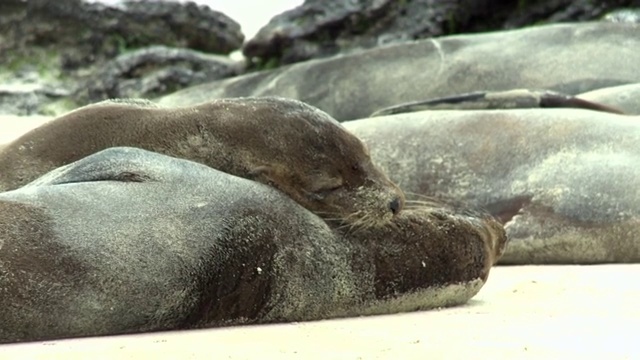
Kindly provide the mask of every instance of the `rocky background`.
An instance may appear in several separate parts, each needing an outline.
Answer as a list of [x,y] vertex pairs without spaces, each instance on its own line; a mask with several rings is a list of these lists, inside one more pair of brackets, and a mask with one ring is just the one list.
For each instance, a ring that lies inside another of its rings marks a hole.
[[[110,98],[135,97],[155,99],[191,86],[260,71],[263,75],[288,64],[342,55],[391,44],[455,34],[467,34],[519,28],[550,23],[596,21],[640,23],[640,0],[546,0],[542,1],[452,0],[308,0],[301,6],[276,16],[251,39],[245,39],[237,22],[222,13],[203,5],[165,1],[123,1],[115,5],[88,3],[81,0],[1,0],[0,8],[0,114],[54,116],[86,104]],[[244,60],[232,60],[228,54],[241,49]]]

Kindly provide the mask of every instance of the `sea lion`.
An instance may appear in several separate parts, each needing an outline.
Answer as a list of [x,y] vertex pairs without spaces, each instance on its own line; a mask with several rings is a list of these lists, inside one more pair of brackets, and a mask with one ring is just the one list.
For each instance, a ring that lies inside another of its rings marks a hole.
[[625,114],[620,110],[611,106],[596,102],[586,100],[579,97],[547,90],[514,89],[507,91],[481,91],[421,101],[411,102],[380,109],[369,115],[372,117],[429,110],[471,110],[494,109],[516,109],[539,108],[579,108],[621,114]]
[[253,98],[221,99],[194,106],[179,108],[162,108],[148,101],[138,100],[113,100],[82,107],[34,129],[0,149],[0,190],[14,189],[53,169],[109,147],[120,146],[132,146],[199,162],[227,173],[268,184],[283,192],[306,208],[328,220],[342,221],[360,227],[374,226],[386,223],[403,208],[404,194],[371,162],[368,151],[361,141],[324,112],[298,101],[281,98]]
[[612,105],[628,114],[636,115],[640,115],[640,83],[635,83],[611,87],[603,88],[580,94],[579,97],[588,101],[604,103]]
[[325,111],[339,121],[362,119],[379,109],[399,104],[483,90],[502,91],[521,88],[530,89],[546,89],[572,95],[606,87],[640,82],[640,73],[635,65],[640,63],[640,40],[638,24],[616,24],[599,22],[551,24],[504,31],[451,35],[391,44],[323,59],[318,59],[192,86],[162,97],[156,101],[167,106],[184,106],[215,98],[246,96],[283,96],[295,98]]
[[500,263],[509,264],[568,264],[577,263],[640,262],[640,183],[640,117],[577,109],[532,109],[530,110],[426,111],[373,118],[343,123],[346,128],[359,137],[369,146],[372,158],[408,195],[412,194],[459,202],[469,207],[484,209],[502,221],[510,241]]
[[331,226],[282,193],[263,184],[226,174],[201,164],[134,148],[110,148],[55,170],[17,190],[0,194],[0,343],[98,335],[320,319],[411,311],[466,303],[486,282],[490,268],[502,253],[506,239],[502,226],[488,216],[451,213],[444,209],[425,208],[405,210],[384,227],[354,230]]

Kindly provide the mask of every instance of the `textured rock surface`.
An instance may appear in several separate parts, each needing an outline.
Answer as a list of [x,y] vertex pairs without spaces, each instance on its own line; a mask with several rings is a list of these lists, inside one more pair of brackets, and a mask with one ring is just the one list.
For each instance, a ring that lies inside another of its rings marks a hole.
[[[640,6],[640,0],[554,0],[532,1],[465,0],[449,1],[427,0],[366,0],[354,1],[332,0],[306,0],[303,5],[275,17],[243,46],[243,53],[263,66],[269,67],[278,64],[285,64],[347,52],[355,49],[375,47],[384,44],[445,35],[517,28],[529,25],[573,21],[585,21],[597,19],[613,9],[628,6]],[[630,20],[627,13],[615,17]]]
[[85,86],[80,86],[74,98],[81,103],[97,102],[109,98],[131,98],[135,97],[150,98],[168,94],[178,89],[201,83],[234,76],[242,71],[244,63],[232,60],[227,57],[206,54],[188,49],[171,48],[162,46],[153,46],[125,53],[110,61],[90,75],[85,81]]
[[298,99],[320,108],[340,120],[363,118],[381,108],[403,103],[478,91],[497,91],[524,88],[552,90],[572,95],[605,87],[640,82],[640,73],[637,69],[640,59],[640,25],[602,22],[577,24],[559,24],[516,30],[482,34],[450,36],[387,46],[342,56],[298,63],[270,71],[259,72],[189,88],[160,99],[160,103],[170,105],[198,103],[210,98],[223,97],[277,95]]
[[184,4],[166,1],[124,1],[116,6],[109,6],[98,3],[90,3],[79,0],[31,0],[27,1],[15,0],[5,0],[0,3],[0,32],[3,40],[0,44],[0,51],[8,55],[1,60],[2,65],[17,61],[40,50],[48,51],[58,56],[61,68],[65,70],[76,69],[97,61],[111,58],[127,50],[153,45],[164,45],[176,47],[186,47],[206,52],[227,54],[241,46],[243,37],[238,24],[223,14],[192,3]]
[[[240,47],[244,38],[237,23],[223,14],[195,4],[166,1],[139,1],[127,0],[112,6],[78,0],[2,0],[0,7],[0,83],[12,89],[0,93],[0,113],[27,114],[59,114],[90,101],[104,100],[97,95],[120,94],[130,96],[160,95],[181,87],[236,74],[222,60],[216,61],[215,70],[196,68],[210,66],[203,63],[212,60],[205,55],[176,55],[156,56],[153,60],[132,51],[155,45],[177,48],[189,48],[195,51],[220,54],[227,54]],[[137,78],[142,71],[138,65],[151,65],[158,71],[142,84],[134,84],[126,78],[122,84],[114,84],[119,76]],[[104,64],[119,56],[129,59],[137,54],[141,60],[137,65],[120,58],[120,63],[110,66]],[[85,86],[87,76],[98,86],[88,89]],[[90,74],[104,66],[109,67],[98,75]],[[84,95],[75,96],[78,87]],[[87,96],[89,89],[97,96]],[[108,76],[103,79],[95,79],[100,75]],[[147,53],[157,54],[154,48]],[[177,59],[183,65],[175,65]],[[164,65],[160,60],[168,60]]]

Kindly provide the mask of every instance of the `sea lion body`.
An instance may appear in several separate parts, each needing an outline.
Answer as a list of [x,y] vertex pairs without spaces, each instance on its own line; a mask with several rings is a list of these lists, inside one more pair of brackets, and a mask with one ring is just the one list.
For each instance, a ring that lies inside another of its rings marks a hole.
[[362,139],[370,149],[373,160],[407,193],[460,202],[468,207],[484,209],[503,221],[510,242],[500,263],[522,264],[630,262],[640,262],[640,147],[640,118],[574,109],[463,111],[430,111],[344,122],[345,127]]
[[490,218],[458,215],[435,209],[405,210],[384,227],[347,231],[329,227],[327,223],[271,187],[224,173],[200,164],[134,148],[110,148],[50,172],[27,186],[0,195],[0,342],[7,342],[259,323],[307,320],[409,311],[463,303],[478,292],[507,241],[501,226]]
[[51,170],[107,148],[119,146],[131,146],[195,161],[234,175],[255,180],[273,186],[310,210],[326,218],[344,220],[349,223],[366,226],[386,223],[402,209],[404,199],[401,191],[371,161],[366,148],[359,139],[346,131],[339,123],[324,112],[298,101],[281,98],[242,98],[238,99],[223,99],[184,108],[161,108],[150,102],[138,100],[108,101],[80,108],[31,131],[0,149],[0,190],[11,190],[23,185]]

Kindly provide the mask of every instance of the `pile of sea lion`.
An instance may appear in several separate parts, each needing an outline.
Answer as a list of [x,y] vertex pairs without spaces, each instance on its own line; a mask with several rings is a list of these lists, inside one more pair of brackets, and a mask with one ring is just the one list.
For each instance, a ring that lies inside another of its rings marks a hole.
[[507,245],[503,226],[490,215],[442,206],[406,204],[402,191],[374,164],[364,143],[327,114],[302,102],[280,98],[244,98],[218,100],[184,108],[161,108],[144,101],[108,101],[78,109],[29,132],[0,149],[0,245],[0,342],[7,342],[303,320],[401,312],[463,304],[478,292]]
[[25,134],[0,149],[0,230],[0,340],[6,342],[382,314],[464,304],[482,288],[493,264],[585,264],[640,261],[640,151],[640,80],[635,65],[640,57],[637,25],[588,23],[558,25],[505,32],[431,39],[304,63],[191,88],[151,102],[139,100],[107,101],[75,110]]

